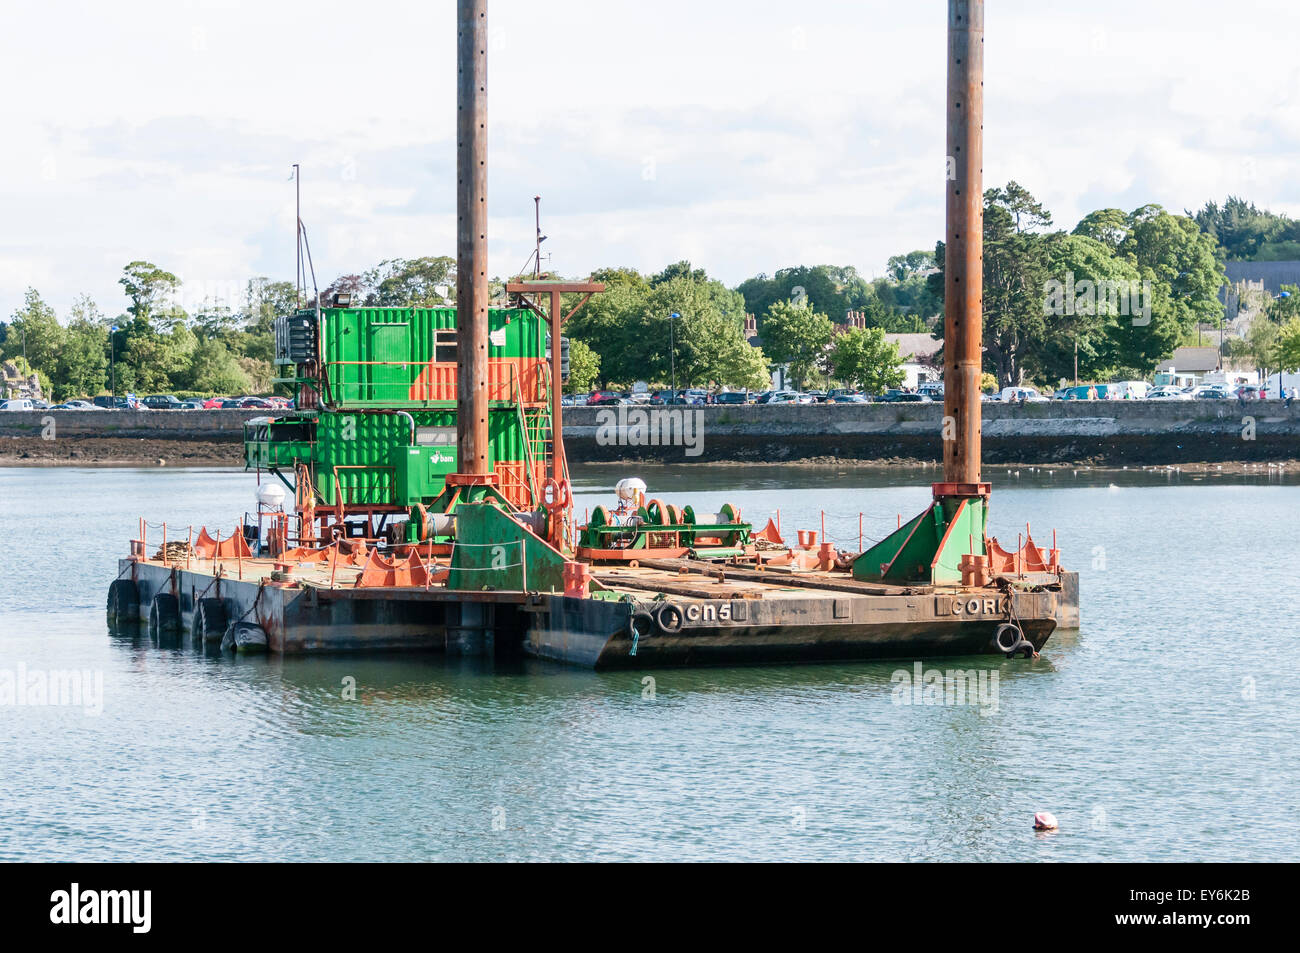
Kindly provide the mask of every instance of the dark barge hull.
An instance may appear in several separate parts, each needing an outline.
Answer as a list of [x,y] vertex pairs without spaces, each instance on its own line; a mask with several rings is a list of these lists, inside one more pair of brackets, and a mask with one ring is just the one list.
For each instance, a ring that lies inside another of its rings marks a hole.
[[[466,654],[516,652],[592,669],[633,669],[661,667],[917,658],[999,654],[994,633],[1012,615],[1036,650],[1040,650],[1057,627],[1077,627],[1078,575],[1063,573],[1050,588],[1008,595],[994,590],[930,589],[902,595],[866,595],[816,590],[775,590],[766,598],[676,599],[648,601],[613,601],[545,593],[477,592],[402,588],[370,589],[279,586],[125,558],[118,578],[132,581],[136,605],[119,606],[117,625],[150,625],[150,608],[157,594],[171,595],[178,615],[166,633],[154,618],[154,635],[180,643],[203,644],[195,610],[203,599],[219,599],[227,619],[255,624],[265,633],[267,651],[285,654],[416,650]],[[669,632],[659,622],[664,605],[680,609],[679,625]]]

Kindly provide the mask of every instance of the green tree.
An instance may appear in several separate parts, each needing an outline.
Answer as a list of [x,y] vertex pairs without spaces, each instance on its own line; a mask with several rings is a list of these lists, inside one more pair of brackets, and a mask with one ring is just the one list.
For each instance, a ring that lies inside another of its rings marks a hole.
[[1128,216],[1119,209],[1108,208],[1091,212],[1082,219],[1075,228],[1073,234],[1092,239],[1108,247],[1112,253],[1117,252],[1129,233],[1130,225]]
[[4,357],[9,358],[25,356],[31,368],[51,379],[55,377],[59,352],[63,346],[66,335],[65,329],[59,323],[54,309],[43,300],[35,288],[29,288],[24,295],[24,305],[13,313],[4,347]]
[[1213,239],[1201,233],[1193,219],[1171,215],[1160,206],[1152,204],[1136,209],[1129,217],[1130,231],[1118,249],[1144,274],[1149,271],[1154,279],[1165,285],[1172,318],[1183,327],[1194,327],[1197,322],[1217,324],[1223,318],[1223,308],[1218,299],[1219,290],[1226,281],[1224,270],[1217,257],[1218,249]]
[[456,258],[442,256],[411,259],[389,259],[363,275],[364,286],[373,290],[367,295],[366,303],[370,305],[427,308],[443,307],[454,304]]
[[805,379],[823,362],[833,333],[831,321],[825,314],[815,312],[811,306],[798,306],[788,302],[776,302],[769,307],[759,326],[759,336],[767,357],[777,364],[788,364],[797,387],[802,387]]
[[896,282],[901,283],[912,277],[920,277],[934,267],[934,256],[932,250],[920,249],[905,254],[889,257],[887,264],[887,274]]
[[[1138,270],[1101,240],[1086,236],[1077,229],[1073,234],[1055,236],[1048,246],[1051,280],[1056,283],[1048,294],[1049,315],[1041,344],[1031,362],[1036,376],[1049,381],[1073,378],[1076,344],[1080,379],[1085,380],[1105,380],[1123,361],[1117,356],[1128,349],[1125,339],[1129,333],[1142,334],[1145,329],[1133,326],[1130,303],[1131,295],[1138,277]],[[1074,295],[1074,300],[1065,302],[1063,285]],[[1053,300],[1052,289],[1058,292]]]
[[274,360],[274,320],[278,317],[292,314],[300,304],[295,283],[287,281],[272,281],[265,277],[255,277],[248,282],[242,316],[243,331],[230,345],[245,356],[268,362]]
[[169,323],[175,316],[174,310],[168,308],[169,298],[181,287],[181,281],[173,274],[149,262],[138,260],[125,265],[123,276],[119,280],[132,304],[126,309],[133,317],[151,323],[156,315]]
[[815,265],[779,269],[771,279],[761,275],[742,283],[736,290],[743,296],[747,312],[759,315],[766,314],[773,305],[782,302],[791,302],[797,305],[809,301],[815,302],[838,322],[843,323],[847,312],[864,310],[871,297],[870,283],[863,279],[852,266]]
[[[651,376],[657,367],[655,351],[666,353],[668,341],[667,314],[650,315],[648,300],[650,288],[644,276],[630,268],[605,268],[592,273],[592,280],[606,284],[606,291],[593,297],[565,326],[570,337],[579,338],[599,356],[600,381],[607,385],[615,382],[628,383]],[[571,308],[577,304],[577,298],[564,304]]]
[[1050,243],[1047,237],[1029,230],[1051,224],[1050,215],[1017,183],[1011,182],[1005,189],[990,189],[985,194],[984,229],[984,345],[1001,387],[1021,385],[1035,361],[1036,353],[1047,336],[1049,325],[1044,310],[1044,293],[1051,276]]
[[191,363],[199,342],[193,331],[185,323],[176,323],[167,330],[161,331],[152,326],[147,319],[136,317],[126,322],[119,339],[116,367],[118,390],[140,394],[160,392],[183,387],[193,376]]
[[897,344],[885,341],[885,332],[878,328],[851,328],[837,337],[831,352],[830,363],[833,375],[847,385],[873,393],[881,393],[887,389],[900,386],[905,378],[901,365],[903,361]]
[[647,368],[659,379],[668,380],[675,369],[678,386],[706,385],[711,383],[744,386],[737,378],[752,380],[752,364],[746,363],[750,346],[743,336],[743,304],[736,293],[698,273],[682,274],[653,284],[644,304],[652,322],[657,315],[679,315],[672,328],[666,327],[667,321],[658,322],[663,329],[657,340],[658,346],[646,361]]
[[1279,324],[1284,324],[1295,318],[1300,317],[1300,286],[1283,284],[1280,289],[1282,293],[1276,298],[1270,300],[1267,309],[1267,315],[1270,320]]
[[108,334],[102,315],[93,301],[84,294],[74,302],[70,311],[64,342],[59,354],[54,379],[56,396],[61,400],[77,397],[94,396],[105,389],[109,362],[107,354]]
[[570,368],[568,386],[572,393],[583,393],[591,391],[599,380],[600,368],[600,356],[581,340],[569,337],[569,364]]
[[252,383],[236,357],[232,355],[220,340],[211,339],[199,343],[195,348],[189,368],[189,389],[202,392],[231,394],[246,393],[253,389]]
[[1274,359],[1279,369],[1286,372],[1294,372],[1300,369],[1300,318],[1293,318],[1279,330]]
[[1200,229],[1220,247],[1223,256],[1231,260],[1293,260],[1296,256],[1296,246],[1300,239],[1300,223],[1286,216],[1259,209],[1253,204],[1240,197],[1229,196],[1222,206],[1210,201],[1196,214],[1189,213]]

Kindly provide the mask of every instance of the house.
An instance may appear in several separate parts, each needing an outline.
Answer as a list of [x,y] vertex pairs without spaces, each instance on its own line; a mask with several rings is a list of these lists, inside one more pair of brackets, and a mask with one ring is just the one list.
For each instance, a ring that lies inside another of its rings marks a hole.
[[903,360],[902,369],[906,377],[902,386],[906,388],[915,389],[923,384],[942,380],[942,366],[938,362],[938,357],[944,343],[927,333],[906,333],[892,334],[886,333],[885,341],[897,344]]
[[1156,366],[1154,381],[1157,386],[1165,384],[1174,384],[1178,386],[1193,386],[1199,383],[1205,376],[1223,370],[1222,359],[1219,348],[1215,346],[1207,347],[1184,347],[1176,348],[1171,358],[1160,363]]

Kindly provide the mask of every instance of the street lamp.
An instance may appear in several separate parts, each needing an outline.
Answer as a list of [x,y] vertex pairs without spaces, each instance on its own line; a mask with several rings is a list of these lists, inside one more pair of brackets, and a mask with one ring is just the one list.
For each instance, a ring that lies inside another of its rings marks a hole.
[[676,390],[675,365],[675,321],[681,317],[680,312],[674,312],[669,315],[670,327],[670,361],[672,384],[672,402],[675,403],[677,398]]
[[116,325],[111,325],[109,334],[110,342],[110,370],[112,397],[113,399],[111,403],[115,406],[116,396],[117,396],[115,370],[115,334],[120,328]]

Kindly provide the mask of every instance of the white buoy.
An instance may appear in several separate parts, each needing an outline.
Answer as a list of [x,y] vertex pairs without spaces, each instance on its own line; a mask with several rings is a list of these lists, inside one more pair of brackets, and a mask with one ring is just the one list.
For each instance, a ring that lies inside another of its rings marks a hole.
[[1039,812],[1034,815],[1034,829],[1041,831],[1051,831],[1058,830],[1059,826],[1056,818],[1051,812]]
[[274,509],[281,506],[285,498],[285,489],[277,483],[267,482],[259,485],[256,492],[257,501],[262,506],[269,509]]

